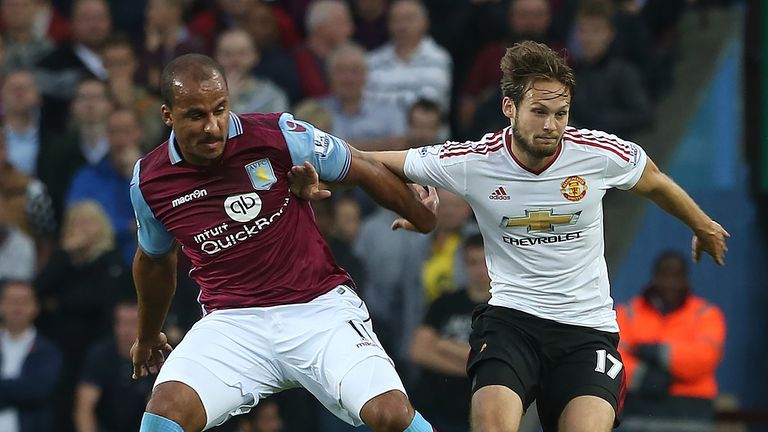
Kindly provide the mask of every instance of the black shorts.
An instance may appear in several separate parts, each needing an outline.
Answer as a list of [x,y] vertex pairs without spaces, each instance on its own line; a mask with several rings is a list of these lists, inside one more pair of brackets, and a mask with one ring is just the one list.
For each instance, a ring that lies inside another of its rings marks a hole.
[[618,349],[619,335],[586,327],[562,324],[504,307],[481,305],[474,310],[470,342],[471,348],[466,371],[472,381],[472,393],[487,385],[502,385],[508,387],[521,397],[525,411],[535,399],[540,419],[544,432],[556,432],[560,415],[568,402],[577,396],[590,395],[599,397],[609,402],[616,413],[620,413],[625,391],[624,369]]

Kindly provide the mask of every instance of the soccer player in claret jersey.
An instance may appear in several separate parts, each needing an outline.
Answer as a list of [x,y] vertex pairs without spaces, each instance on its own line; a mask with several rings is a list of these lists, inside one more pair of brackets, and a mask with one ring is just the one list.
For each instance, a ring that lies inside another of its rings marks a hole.
[[[486,247],[486,258],[492,283],[490,304],[478,308],[474,314],[467,371],[473,383],[471,418],[473,432],[517,431],[522,414],[535,399],[545,432],[603,432],[612,429],[623,401],[624,366],[617,348],[619,336],[604,256],[602,198],[609,188],[627,189],[649,198],[693,229],[692,254],[696,261],[704,250],[720,265],[724,264],[726,230],[709,218],[678,185],[662,173],[639,146],[604,132],[568,127],[569,108],[575,83],[572,70],[560,56],[545,45],[523,41],[508,49],[502,60],[502,109],[511,126],[472,142],[451,142],[403,151],[372,154],[405,180],[441,187],[464,197],[474,210]],[[298,167],[295,174],[303,182],[311,176],[313,167]]]
[[[134,262],[134,276],[139,298],[140,322],[137,339],[131,351],[135,379],[160,370],[141,427],[141,432],[200,431],[222,423],[233,415],[248,412],[261,398],[288,388],[304,386],[337,416],[353,425],[367,424],[376,432],[432,432],[432,427],[411,407],[391,361],[374,334],[365,304],[356,294],[348,273],[337,266],[315,223],[310,205],[289,190],[291,166],[312,162],[321,179],[359,184],[381,203],[404,216],[393,225],[428,233],[434,226],[437,201],[434,189],[422,190],[419,196],[382,164],[289,114],[237,114],[230,112],[227,85],[221,67],[208,57],[188,54],[171,61],[162,74],[163,121],[174,130],[168,140],[136,164],[130,192],[138,222],[139,245]],[[164,363],[164,352],[171,349],[161,328],[175,289],[177,244],[192,263],[191,275],[201,287],[199,298],[203,315]],[[310,188],[301,192],[315,198],[328,192]]]

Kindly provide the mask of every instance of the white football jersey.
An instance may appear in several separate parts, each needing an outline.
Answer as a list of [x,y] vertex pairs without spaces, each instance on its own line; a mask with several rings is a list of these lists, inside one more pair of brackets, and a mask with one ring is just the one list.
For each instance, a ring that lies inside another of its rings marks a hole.
[[406,176],[417,183],[444,188],[463,197],[474,210],[485,244],[487,265],[491,279],[491,305],[507,307],[565,324],[584,326],[608,332],[618,332],[604,254],[602,198],[608,188],[630,189],[637,183],[647,162],[646,153],[637,145],[603,132],[567,127],[556,155],[549,165],[538,171],[529,170],[511,154],[511,126],[501,131],[487,134],[478,142],[451,142],[409,150],[404,167]]

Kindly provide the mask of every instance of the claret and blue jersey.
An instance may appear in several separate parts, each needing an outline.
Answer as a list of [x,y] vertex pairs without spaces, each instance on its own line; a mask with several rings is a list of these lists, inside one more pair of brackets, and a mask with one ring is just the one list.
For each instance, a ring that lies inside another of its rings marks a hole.
[[225,149],[221,159],[208,166],[197,166],[182,160],[173,132],[168,140],[136,163],[131,184],[131,197],[137,219],[139,246],[145,253],[154,256],[165,255],[177,240],[193,264],[190,274],[202,289],[199,298],[205,312],[220,309],[307,302],[350,279],[347,273],[337,265],[315,222],[310,205],[290,193],[287,174],[292,166],[308,161],[315,166],[321,179],[328,181],[341,181],[349,170],[351,155],[349,148],[343,141],[308,124],[294,119],[290,113],[237,115],[231,112]]

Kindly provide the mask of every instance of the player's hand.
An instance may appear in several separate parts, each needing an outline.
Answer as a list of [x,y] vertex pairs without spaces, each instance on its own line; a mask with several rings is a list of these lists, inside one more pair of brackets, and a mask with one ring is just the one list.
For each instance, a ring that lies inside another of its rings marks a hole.
[[154,342],[148,343],[140,343],[136,340],[130,350],[130,354],[133,365],[133,374],[132,378],[136,379],[157,373],[165,360],[165,356],[164,352],[169,352],[173,350],[165,334],[160,332]]
[[[424,186],[413,184],[408,184],[408,186],[419,198],[424,206],[428,208],[436,216],[439,208],[439,199],[435,188],[431,186],[424,187]],[[410,222],[404,218],[398,218],[392,223],[391,228],[392,230],[403,229],[416,232],[421,232]]]
[[705,228],[696,231],[692,239],[692,255],[693,261],[697,263],[701,256],[702,251],[707,252],[714,260],[719,265],[724,265],[724,256],[728,249],[725,241],[730,235],[721,225],[714,221],[710,221],[710,225]]
[[311,163],[305,161],[303,165],[293,166],[287,175],[289,180],[291,193],[303,199],[310,201],[325,199],[331,196],[331,192],[326,187],[319,179],[317,172]]

